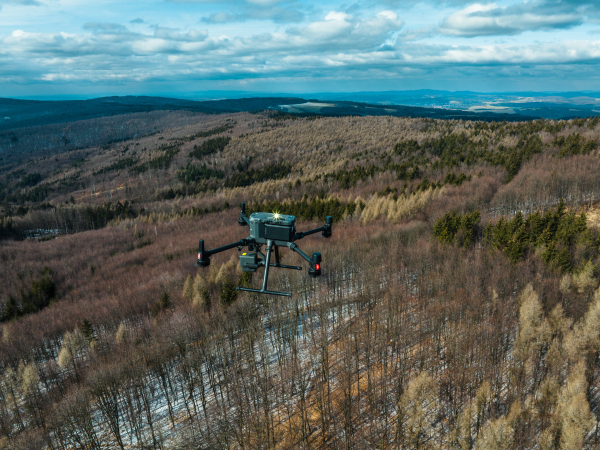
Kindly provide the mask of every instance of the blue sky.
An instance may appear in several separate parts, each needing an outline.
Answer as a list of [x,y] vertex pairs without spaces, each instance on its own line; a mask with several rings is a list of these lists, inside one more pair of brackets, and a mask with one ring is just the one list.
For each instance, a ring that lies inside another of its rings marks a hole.
[[202,91],[225,90],[265,93],[303,93],[425,89],[468,90],[484,92],[600,90],[600,2],[581,0],[545,0],[478,2],[463,0],[379,0],[353,1],[241,0],[221,1],[199,0],[96,1],[55,0],[0,0],[0,97],[45,96],[87,96],[131,94],[193,96]]

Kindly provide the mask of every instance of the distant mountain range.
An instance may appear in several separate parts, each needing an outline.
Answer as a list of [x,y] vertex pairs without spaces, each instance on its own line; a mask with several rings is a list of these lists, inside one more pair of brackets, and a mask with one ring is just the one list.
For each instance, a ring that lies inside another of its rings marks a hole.
[[28,100],[0,98],[0,131],[38,125],[69,122],[105,116],[162,110],[181,110],[212,114],[248,111],[260,111],[268,109],[287,114],[340,116],[345,115],[386,115],[448,119],[518,121],[543,118],[562,119],[600,115],[600,93],[593,92],[545,93],[524,92],[516,93],[486,93],[420,90],[414,91],[365,92],[351,93],[316,93],[300,97],[284,95],[278,96],[258,96],[246,98],[222,98],[236,94],[241,96],[252,93],[211,92],[194,94],[195,100],[163,97],[138,96],[108,97],[80,100]]

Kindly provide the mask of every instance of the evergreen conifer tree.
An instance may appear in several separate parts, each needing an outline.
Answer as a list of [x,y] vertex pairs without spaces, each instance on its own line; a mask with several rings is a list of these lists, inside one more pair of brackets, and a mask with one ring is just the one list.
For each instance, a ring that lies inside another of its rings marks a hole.
[[171,302],[169,294],[165,291],[166,292],[163,292],[161,299],[161,305],[162,309],[166,309],[170,307],[171,306]]
[[247,288],[251,287],[252,279],[252,273],[250,272],[243,272],[240,276],[238,280],[238,286],[243,287],[247,287]]
[[560,268],[565,272],[570,272],[572,267],[571,257],[570,252],[566,249],[561,250],[556,257],[556,265]]
[[0,321],[9,321],[19,317],[20,311],[15,299],[11,294],[6,302],[3,310],[1,318],[0,316]]
[[81,327],[81,331],[85,337],[88,342],[92,341],[94,337],[94,329],[92,324],[85,318],[84,317]]
[[220,297],[223,304],[228,305],[232,303],[237,299],[238,291],[235,289],[235,285],[228,276],[224,283]]

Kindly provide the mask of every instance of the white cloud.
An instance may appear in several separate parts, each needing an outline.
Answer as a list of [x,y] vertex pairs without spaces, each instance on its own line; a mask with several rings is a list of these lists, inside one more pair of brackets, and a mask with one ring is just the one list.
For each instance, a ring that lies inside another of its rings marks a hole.
[[156,27],[154,35],[157,38],[165,40],[178,41],[200,42],[206,39],[208,35],[208,30],[191,30],[184,34],[172,29],[164,28],[160,27]]
[[246,20],[248,17],[241,14],[232,14],[222,11],[220,12],[211,14],[210,16],[202,18],[201,21],[205,23],[212,24],[222,24],[232,22],[240,22]]
[[[113,30],[119,28],[98,24],[91,24],[86,28],[96,30],[92,35],[57,33],[34,33],[17,30],[3,39],[1,53],[24,63],[23,67],[30,67],[35,59],[38,78],[49,80],[79,79],[84,80],[137,78],[146,80],[171,74],[176,77],[190,76],[210,79],[221,78],[228,79],[247,76],[301,76],[317,72],[323,75],[342,76],[359,73],[363,75],[376,73],[380,77],[391,77],[410,71],[449,67],[587,64],[600,64],[600,41],[572,41],[560,43],[513,46],[500,45],[486,46],[459,46],[405,43],[388,46],[386,51],[376,51],[375,44],[382,44],[391,30],[395,30],[400,24],[397,16],[385,13],[360,21],[352,21],[347,18],[317,22],[291,32],[266,33],[248,38],[218,38],[207,36],[206,32],[191,30],[187,32],[157,28],[153,35],[128,33],[128,39],[113,39]],[[372,23],[380,23],[379,34],[374,34]],[[10,75],[0,70],[0,79]]]
[[391,11],[382,11],[374,17],[370,18],[359,24],[362,29],[362,32],[369,35],[379,35],[382,30],[396,31],[402,27],[403,23],[395,13]]
[[495,3],[485,4],[475,3],[447,17],[438,28],[442,33],[455,36],[468,37],[496,35],[515,35],[526,31],[541,30],[551,30],[561,28],[569,28],[582,24],[583,16],[572,7],[568,8],[562,7],[558,9],[548,2],[525,2],[506,7],[499,6]]
[[276,23],[285,24],[301,22],[306,16],[300,9],[288,6],[283,6],[278,2],[265,2],[265,6],[252,4],[255,2],[249,2],[231,9],[236,12],[220,11],[201,18],[201,22],[209,24],[222,24],[234,22],[244,22],[250,20],[268,20]]
[[[125,25],[113,22],[103,16],[65,32],[36,32],[20,25],[0,40],[0,83],[44,83],[79,82],[99,83],[137,81],[186,80],[190,83],[200,80],[256,80],[365,79],[365,83],[380,79],[392,80],[406,76],[439,78],[441,73],[451,74],[462,80],[490,76],[545,76],[545,72],[560,73],[600,73],[600,43],[595,35],[580,33],[579,38],[561,42],[556,40],[518,45],[508,38],[509,44],[484,45],[489,39],[456,40],[452,36],[466,37],[494,34],[513,34],[534,28],[569,26],[569,20],[581,21],[581,7],[552,0],[552,6],[542,11],[540,2],[518,3],[509,8],[494,4],[472,4],[448,16],[438,28],[435,22],[422,28],[421,23],[405,28],[403,18],[409,25],[414,22],[410,16],[399,17],[397,11],[381,7],[377,9],[324,6],[317,19],[294,26],[256,25],[249,26],[213,25],[245,20],[251,17],[272,17],[275,9],[295,8],[295,4],[267,1],[265,6],[237,3],[247,9],[233,9],[229,12],[206,8],[214,13],[202,21],[209,24],[198,26],[197,18],[180,28],[163,26],[141,27],[129,24],[156,23],[155,16],[144,11],[144,19],[135,19]],[[446,36],[438,36],[441,28]]]
[[343,12],[339,12],[331,11],[325,16],[324,20],[327,21],[344,21],[351,18],[351,16],[344,13]]
[[373,50],[381,45],[394,33],[400,30],[403,24],[395,13],[388,11],[384,11],[373,17],[358,19],[344,13],[331,12],[326,15],[325,20],[313,22],[302,28],[288,29],[286,34],[281,36],[281,42],[288,42],[299,48],[311,49],[322,49],[326,51],[347,50],[354,52],[365,50]]

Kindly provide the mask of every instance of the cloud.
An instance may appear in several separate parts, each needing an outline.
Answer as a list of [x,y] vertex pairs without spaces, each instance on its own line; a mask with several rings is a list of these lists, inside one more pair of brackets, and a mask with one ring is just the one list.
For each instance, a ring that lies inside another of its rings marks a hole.
[[[412,31],[403,32],[403,22],[394,11],[386,10],[365,17],[351,14],[347,10],[323,12],[320,19],[306,24],[245,36],[213,36],[207,30],[169,28],[157,26],[140,33],[131,31],[124,25],[107,22],[88,22],[78,33],[38,33],[16,30],[0,40],[0,83],[59,83],[68,81],[82,83],[145,82],[165,80],[187,80],[191,83],[200,80],[294,80],[335,79],[392,80],[408,77],[422,78],[446,73],[463,80],[489,76],[543,76],[547,72],[567,74],[567,68],[577,74],[577,67],[589,74],[600,72],[600,40],[578,40],[520,45],[482,45],[472,41],[463,45],[451,45],[405,39]],[[418,32],[426,36],[430,31],[425,29]]]
[[246,11],[248,18],[256,20],[270,20],[276,23],[284,24],[289,23],[297,23],[303,21],[305,17],[304,13],[297,9],[277,6],[274,6],[269,8],[265,7],[255,7],[251,8]]
[[136,18],[136,19],[129,21],[129,23],[136,24],[143,24],[147,23],[142,19],[140,18]]
[[367,4],[374,5],[384,5],[388,7],[395,8],[409,8],[418,4],[428,3],[429,4],[447,6],[459,6],[470,4],[474,1],[472,0],[370,0]]
[[428,25],[428,26],[417,28],[408,29],[403,31],[399,34],[397,39],[403,41],[415,41],[433,37],[437,34],[437,27],[432,25]]
[[87,22],[82,26],[86,30],[91,30],[95,32],[104,33],[127,33],[130,31],[126,27],[120,24],[110,23]]
[[181,33],[176,30],[157,26],[155,28],[154,37],[168,41],[196,42],[204,41],[208,35],[208,30],[191,30],[186,33]]
[[253,4],[246,4],[245,6],[236,8],[237,13],[232,13],[224,11],[220,11],[209,16],[201,18],[201,22],[209,24],[221,24],[235,22],[244,22],[248,20],[269,20],[281,24],[297,23],[305,20],[305,14],[298,9],[292,8],[287,6],[283,7],[278,5],[272,6],[256,6]]
[[411,67],[433,64],[492,65],[584,63],[600,63],[600,41],[574,41],[523,46],[493,45],[468,45],[458,46],[420,43],[398,40],[394,43],[393,38],[402,27],[402,21],[393,11],[383,11],[371,17],[357,18],[341,12],[328,12],[320,21],[311,22],[307,26],[244,37],[213,37],[205,30],[180,30],[155,26],[152,34],[132,32],[121,24],[92,22],[86,23],[83,28],[91,34],[35,33],[17,30],[2,39],[0,55],[35,60],[41,64],[58,61],[62,58],[73,58],[68,64],[86,66],[86,60],[96,55],[112,56],[116,62],[115,71],[121,70],[120,65],[134,64],[126,58],[171,58],[171,62],[187,68],[202,64],[222,73],[253,67],[253,71],[269,70],[268,66],[286,67],[290,70],[301,70],[304,63],[311,62],[315,67],[366,66],[373,63],[389,69],[400,66]]
[[203,17],[200,21],[209,24],[221,24],[233,22],[241,22],[247,20],[247,16],[240,14],[232,14],[225,12],[219,12],[211,15],[207,17]]
[[354,18],[348,14],[332,11],[325,16],[324,20],[313,22],[302,28],[290,28],[285,35],[277,36],[277,41],[283,44],[287,44],[297,48],[315,49],[326,49],[330,51],[338,50],[342,51],[352,49],[353,51],[372,50],[384,43],[393,33],[399,31],[403,23],[393,11],[383,11],[374,16],[363,19]]
[[233,4],[252,4],[260,6],[271,6],[281,4],[289,3],[295,0],[164,0],[172,3],[200,3],[198,4],[209,3],[222,4],[226,3]]
[[[568,42],[509,46],[501,45],[467,46],[433,46],[415,45],[407,47],[403,52],[407,56],[406,60],[414,65],[429,64],[447,64],[469,66],[473,65],[480,66],[496,66],[509,65],[513,66],[534,65],[591,64],[600,64],[600,41],[566,41]],[[419,51],[415,51],[418,47]]]
[[[246,37],[209,37],[207,30],[193,30],[183,31],[156,26],[152,34],[136,33],[119,24],[99,22],[87,22],[83,28],[89,34],[47,33],[35,33],[17,30],[0,41],[0,54],[21,61],[36,61],[42,71],[52,68],[53,76],[58,76],[57,72],[73,72],[76,67],[80,74],[89,74],[92,67],[98,63],[105,70],[111,70],[114,76],[121,72],[125,77],[130,68],[157,59],[169,65],[169,70],[200,71],[200,75],[213,71],[217,74],[245,73],[256,75],[274,70],[285,70],[297,60],[309,58],[316,66],[335,67],[347,64],[350,54],[375,51],[395,32],[402,26],[402,22],[394,12],[385,11],[365,19],[353,18],[346,14],[334,12],[327,14],[323,20],[310,23],[306,26]],[[55,66],[56,61],[63,62]]]
[[[484,4],[475,3],[445,18],[439,28],[440,32],[447,35],[466,37],[501,35],[516,35],[526,31],[564,29],[580,25],[583,21],[582,14],[564,2],[556,2],[525,2],[506,7],[500,7],[496,3]],[[579,2],[580,6],[586,2]]]
[[[409,8],[416,5],[422,4],[449,7],[464,6],[471,5],[478,2],[473,0],[366,0],[362,4],[366,6],[381,5],[385,5],[392,8]],[[597,0],[521,0],[525,4],[537,4],[546,9],[562,10],[585,9],[591,12],[595,9],[597,10]]]
[[345,21],[346,19],[350,19],[352,16],[343,12],[330,11],[325,17],[324,20],[327,21]]

